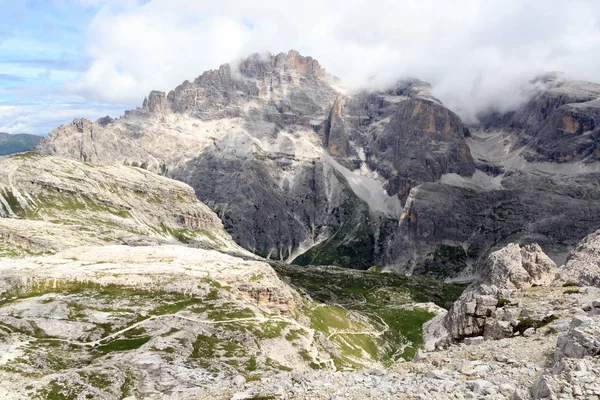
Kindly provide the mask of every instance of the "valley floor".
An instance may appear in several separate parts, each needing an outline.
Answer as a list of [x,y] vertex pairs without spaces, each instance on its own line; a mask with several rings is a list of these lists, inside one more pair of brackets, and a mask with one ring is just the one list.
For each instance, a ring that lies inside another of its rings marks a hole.
[[270,265],[249,254],[228,255],[218,251],[174,245],[132,247],[132,246],[77,247],[52,255],[13,259],[2,258],[0,264],[0,399],[164,399],[245,398],[279,398],[299,394],[294,383],[286,389],[286,380],[324,376],[351,377],[363,370],[384,370],[413,357],[422,342],[421,325],[443,310],[437,304],[449,304],[460,295],[463,288],[426,279],[325,267],[306,268],[277,264]]

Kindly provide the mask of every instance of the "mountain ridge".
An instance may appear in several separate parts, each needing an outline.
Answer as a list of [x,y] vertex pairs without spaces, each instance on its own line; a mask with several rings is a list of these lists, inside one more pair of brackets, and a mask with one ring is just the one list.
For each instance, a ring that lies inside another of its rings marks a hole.
[[0,132],[0,156],[10,155],[11,154],[23,152],[31,150],[37,146],[42,138],[43,137],[35,135],[27,134],[11,134],[3,132]]
[[[429,84],[416,80],[405,81],[388,90],[344,93],[316,60],[293,51],[268,56],[252,55],[233,67],[227,64],[187,81],[168,93],[152,91],[141,107],[112,122],[78,120],[54,130],[39,146],[40,151],[96,163],[135,163],[192,185],[198,197],[216,211],[238,244],[262,256],[291,261],[309,251],[298,263],[330,263],[364,269],[377,264],[405,273],[419,272],[436,277],[455,277],[476,271],[489,252],[510,242],[538,241],[551,256],[558,259],[599,224],[600,207],[593,197],[569,195],[571,183],[557,176],[547,182],[535,168],[560,161],[547,153],[539,153],[534,141],[522,141],[522,131],[505,129],[501,118],[488,121],[485,129],[468,129],[457,115],[431,96]],[[437,211],[453,203],[458,211],[464,202],[465,186],[483,206],[479,216],[453,210]],[[510,145],[502,157],[493,157],[486,134],[490,131]],[[578,191],[595,181],[595,172],[585,175],[576,170],[580,157],[562,163],[579,176]],[[513,196],[517,207],[507,208],[511,223],[502,228],[494,210]],[[544,190],[557,194],[547,206],[535,207],[533,201]],[[543,117],[533,129],[539,137],[554,137]],[[568,146],[591,136],[586,132],[561,138]],[[527,110],[545,98],[533,97]],[[564,233],[560,225],[575,218]],[[442,193],[449,200],[435,197]]]

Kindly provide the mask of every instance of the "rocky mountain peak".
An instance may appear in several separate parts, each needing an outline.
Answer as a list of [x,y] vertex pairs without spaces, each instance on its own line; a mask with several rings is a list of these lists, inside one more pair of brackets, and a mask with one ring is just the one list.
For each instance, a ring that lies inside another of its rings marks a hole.
[[[562,262],[575,243],[600,225],[600,207],[596,205],[598,177],[590,175],[573,180],[555,176],[553,162],[595,161],[600,155],[596,113],[595,86],[549,77],[546,90],[517,112],[503,117],[505,140],[467,129],[460,117],[431,95],[431,85],[417,79],[406,79],[385,90],[341,92],[317,60],[293,51],[277,54],[254,54],[234,64],[226,64],[186,81],[168,93],[152,91],[141,107],[114,121],[65,125],[52,132],[39,150],[94,163],[138,164],[191,185],[200,199],[215,210],[238,244],[260,255],[308,263],[334,263],[361,268],[379,264],[395,270],[440,278],[479,274],[488,255],[510,243],[538,243],[554,261]],[[529,173],[540,156],[549,179]]]
[[160,91],[152,90],[148,96],[148,97],[144,98],[142,109],[147,112],[154,113],[163,113],[169,109],[169,105],[167,101],[165,93]]
[[151,114],[163,116],[168,112],[189,113],[204,119],[212,119],[227,116],[239,116],[243,114],[245,105],[254,101],[278,102],[277,107],[285,112],[291,110],[289,91],[293,93],[298,90],[304,93],[299,100],[310,101],[314,91],[331,91],[326,81],[328,76],[317,60],[303,56],[296,49],[285,53],[280,53],[276,55],[255,53],[234,64],[223,64],[218,69],[205,71],[192,82],[187,80],[167,94],[160,91],[152,91],[143,103],[142,111]]
[[291,74],[296,74],[304,76],[312,76],[322,79],[326,77],[327,73],[317,60],[309,56],[302,56],[297,50],[291,50],[286,53],[281,53],[274,55],[269,53],[265,54],[260,54],[256,53],[240,61],[237,66],[237,70],[245,77],[257,77],[261,78],[266,74],[275,72]]

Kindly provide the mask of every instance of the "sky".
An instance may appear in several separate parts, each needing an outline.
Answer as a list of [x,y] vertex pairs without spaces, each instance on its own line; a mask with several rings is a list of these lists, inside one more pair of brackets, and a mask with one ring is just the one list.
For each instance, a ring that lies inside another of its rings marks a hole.
[[550,71],[563,71],[571,78],[600,82],[600,0],[393,0],[307,0],[291,2],[280,0],[0,0],[0,132],[46,134],[59,125],[81,117],[94,119],[107,115],[118,117],[125,110],[140,106],[145,95],[154,89],[169,91],[186,79],[191,80],[205,71],[255,52],[280,52],[295,49],[318,60],[331,73],[339,77],[350,90],[383,88],[400,79],[411,77],[430,82],[437,97],[469,123],[475,123],[478,113],[488,110],[508,111],[521,105],[535,89],[530,82],[537,75]]

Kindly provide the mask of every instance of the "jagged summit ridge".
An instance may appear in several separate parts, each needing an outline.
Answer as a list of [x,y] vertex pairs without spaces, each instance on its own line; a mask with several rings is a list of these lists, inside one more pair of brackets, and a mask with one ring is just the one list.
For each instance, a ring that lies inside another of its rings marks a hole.
[[[161,115],[167,112],[188,113],[204,119],[240,116],[242,111],[239,106],[250,101],[259,101],[271,102],[283,113],[294,113],[294,97],[300,96],[297,100],[307,103],[301,111],[305,114],[309,111],[316,111],[316,106],[323,106],[331,100],[331,94],[319,94],[318,88],[333,78],[329,77],[316,59],[300,55],[296,50],[291,51],[275,55],[267,54],[254,54],[236,64],[224,64],[218,69],[204,72],[192,82],[186,81],[167,94],[159,91],[152,91],[143,103],[142,111]],[[307,91],[300,93],[294,93],[294,88],[301,85],[301,80],[304,85],[309,84],[314,91],[316,96],[307,95]],[[288,101],[284,101],[288,91],[292,91],[291,96],[287,96]]]

